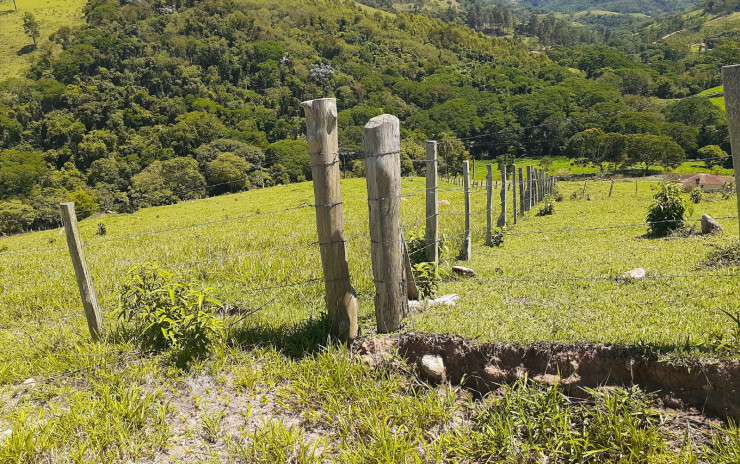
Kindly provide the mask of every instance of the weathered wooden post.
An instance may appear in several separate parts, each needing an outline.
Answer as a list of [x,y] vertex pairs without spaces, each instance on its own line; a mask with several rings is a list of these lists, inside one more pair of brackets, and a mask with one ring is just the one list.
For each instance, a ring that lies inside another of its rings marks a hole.
[[492,204],[493,190],[492,167],[490,163],[486,165],[487,170],[486,181],[486,188],[487,192],[486,203],[486,240],[485,242],[487,246],[492,246]]
[[587,188],[587,184],[588,180],[586,180],[585,182],[584,180],[584,185],[582,193],[582,199],[585,199],[586,192]]
[[437,141],[426,141],[426,229],[425,233],[427,252],[427,258],[429,262],[438,263],[438,183],[437,160]]
[[520,197],[520,214],[524,217],[525,209],[525,189],[523,173],[523,168],[524,167],[520,166],[517,168],[518,172],[519,191]]
[[90,334],[93,340],[97,341],[100,340],[103,334],[103,324],[101,311],[93,283],[92,277],[87,266],[84,250],[80,236],[75,211],[75,206],[73,202],[60,203],[61,217],[65,232],[67,242],[76,277],[81,298]]
[[316,224],[325,286],[327,311],[330,322],[330,331],[333,336],[350,341],[354,340],[358,334],[358,304],[355,290],[351,284],[345,241],[341,189],[341,174],[339,164],[337,114],[336,98],[325,98],[302,102],[302,106],[305,112],[307,128],[307,139],[310,156],[314,193]]
[[[722,77],[724,89],[724,98],[730,138],[736,188],[740,188],[740,65],[736,64],[731,66],[724,66],[722,69]],[[737,197],[738,216],[740,219],[740,193]]]
[[465,200],[464,198],[465,212],[465,227],[464,238],[461,256],[461,260],[469,260],[471,257],[472,246],[471,233],[471,207],[470,188],[469,163],[467,160],[463,162],[463,172],[464,192]]
[[529,205],[528,210],[535,206],[534,182],[534,170],[533,166],[529,165],[528,168],[527,177],[529,196]]
[[637,197],[638,193],[638,181],[636,178],[635,183],[635,194]]
[[368,196],[372,267],[376,290],[375,305],[378,332],[387,333],[397,330],[408,313],[407,281],[400,216],[401,179],[400,168],[400,122],[395,116],[384,114],[371,119],[364,127],[364,148],[366,156],[366,177]]
[[615,182],[613,178],[611,181],[610,188],[608,196],[611,197],[613,192],[614,184]]
[[518,221],[517,217],[518,215],[518,210],[517,206],[518,201],[517,194],[517,166],[513,164],[512,175],[512,194],[513,200],[512,204],[513,208],[513,223],[516,225]]
[[507,167],[504,162],[501,166],[502,187],[500,192],[501,208],[501,213],[497,221],[497,227],[502,228],[506,226],[506,209],[507,187]]

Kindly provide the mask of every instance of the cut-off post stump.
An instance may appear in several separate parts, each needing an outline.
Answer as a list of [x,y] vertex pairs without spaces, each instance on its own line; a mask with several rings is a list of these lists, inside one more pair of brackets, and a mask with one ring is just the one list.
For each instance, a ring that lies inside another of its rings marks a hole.
[[517,217],[518,215],[518,211],[517,204],[518,200],[517,195],[517,166],[513,164],[512,175],[512,194],[513,200],[512,205],[513,209],[512,214],[513,212],[513,223],[516,225],[518,221]]
[[378,333],[388,333],[398,330],[408,313],[408,290],[400,215],[401,178],[400,165],[400,124],[398,118],[387,113],[373,118],[364,127],[364,149],[366,156],[366,177],[368,193],[369,218],[372,268],[376,290],[375,301],[375,309]]
[[469,184],[470,180],[469,163],[467,160],[463,162],[463,170],[464,192],[465,224],[464,237],[461,255],[461,260],[467,261],[467,260],[471,259],[472,250],[471,229],[471,200]]
[[506,216],[507,182],[507,167],[505,163],[501,165],[502,187],[500,193],[501,213],[497,221],[497,227],[502,228],[506,226]]
[[307,101],[301,104],[305,112],[307,128],[307,139],[310,156],[314,192],[316,223],[325,287],[327,312],[329,318],[331,335],[351,342],[358,336],[358,304],[355,290],[351,284],[345,241],[338,146],[337,107],[335,98],[326,98]]
[[[722,67],[722,78],[724,89],[724,99],[728,124],[736,188],[740,187],[740,64],[728,66]],[[740,222],[740,194],[737,194],[737,200],[738,216]]]
[[60,203],[61,217],[65,232],[67,244],[69,249],[82,302],[90,334],[93,340],[97,341],[101,339],[103,335],[103,323],[100,306],[97,297],[92,278],[88,268],[76,218],[75,206],[73,202]]
[[[520,197],[519,202],[520,200],[520,214],[524,217],[525,209],[525,189],[523,173],[523,168],[524,167],[520,166],[517,169],[518,171],[519,193]],[[516,202],[516,196],[515,199]]]
[[487,194],[486,199],[486,245],[491,247],[492,243],[492,203],[493,193],[492,164],[487,164],[486,166],[487,170],[486,181]]
[[427,250],[427,261],[437,264],[439,260],[438,253],[438,183],[437,160],[437,141],[427,141],[425,146],[426,152],[426,221],[425,238]]

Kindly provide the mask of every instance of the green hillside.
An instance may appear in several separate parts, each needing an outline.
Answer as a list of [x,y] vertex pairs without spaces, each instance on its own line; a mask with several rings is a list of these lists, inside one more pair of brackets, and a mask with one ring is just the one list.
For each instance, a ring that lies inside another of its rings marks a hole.
[[[8,78],[21,76],[30,66],[30,61],[53,48],[47,37],[63,27],[72,27],[84,24],[83,9],[87,0],[15,0],[19,11],[15,12],[13,0],[5,0],[0,2],[0,81]],[[34,43],[23,31],[23,15],[27,12],[31,12],[40,24],[40,38],[37,51],[28,48]]]

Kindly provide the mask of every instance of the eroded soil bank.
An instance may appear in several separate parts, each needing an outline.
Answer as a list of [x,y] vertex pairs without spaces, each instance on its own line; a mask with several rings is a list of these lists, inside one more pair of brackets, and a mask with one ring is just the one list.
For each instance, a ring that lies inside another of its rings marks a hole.
[[424,372],[421,360],[425,355],[440,356],[444,364],[446,379],[455,384],[460,384],[482,393],[494,390],[502,383],[510,383],[526,376],[550,384],[559,383],[571,396],[579,396],[582,387],[626,386],[639,385],[644,391],[654,391],[667,407],[681,409],[691,407],[708,414],[725,419],[740,419],[740,360],[697,359],[674,361],[644,348],[593,344],[578,344],[568,345],[548,343],[525,345],[502,343],[477,343],[453,336],[430,334],[402,334],[394,337],[379,337],[361,341],[357,349],[369,362],[395,348],[404,359]]

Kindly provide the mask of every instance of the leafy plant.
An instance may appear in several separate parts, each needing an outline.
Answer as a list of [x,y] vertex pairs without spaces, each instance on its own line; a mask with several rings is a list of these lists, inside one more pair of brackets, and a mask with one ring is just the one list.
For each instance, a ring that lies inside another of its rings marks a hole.
[[491,244],[493,246],[499,247],[503,245],[504,243],[504,237],[503,230],[501,230],[503,229],[496,227],[492,233]]
[[210,297],[210,289],[198,290],[196,281],[181,281],[178,276],[151,263],[147,263],[139,268],[131,269],[129,280],[123,285],[118,313],[119,318],[133,325],[133,331],[140,337],[143,347],[158,350],[170,349],[181,360],[206,353],[212,341],[222,336],[222,321],[215,313],[224,306],[218,301]]
[[426,241],[423,233],[419,232],[411,232],[407,241],[407,245],[413,273],[420,293],[420,298],[433,298],[436,294],[442,280],[450,274],[442,268],[447,261],[449,253],[449,249],[446,245],[446,239],[444,235],[441,235],[438,242],[438,263],[428,262]]
[[107,235],[107,229],[104,223],[98,223],[97,228],[98,229],[96,233],[96,235],[103,236]]
[[703,194],[703,190],[699,187],[694,187],[690,192],[689,197],[692,203],[697,204],[701,202],[702,200]]
[[722,194],[722,198],[726,200],[736,194],[736,187],[734,183],[728,182],[723,185]]
[[692,212],[692,206],[682,193],[680,187],[676,184],[664,184],[661,189],[654,195],[654,202],[649,208],[646,220],[649,224],[648,229],[649,234],[653,236],[660,237],[668,235],[671,231],[681,228],[685,217]]
[[537,216],[541,216],[552,215],[554,212],[554,204],[552,196],[549,195],[544,198],[545,203],[542,208],[538,211]]

